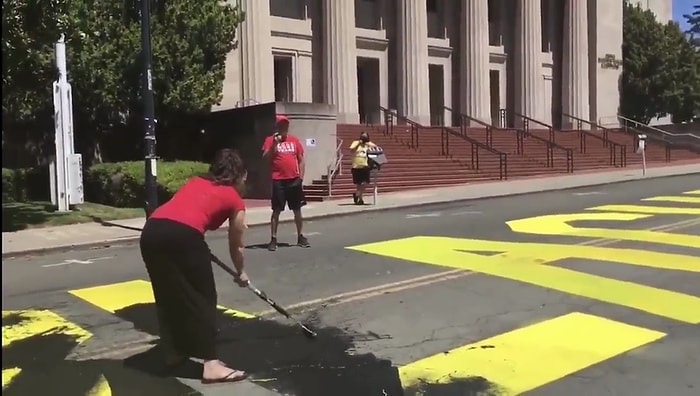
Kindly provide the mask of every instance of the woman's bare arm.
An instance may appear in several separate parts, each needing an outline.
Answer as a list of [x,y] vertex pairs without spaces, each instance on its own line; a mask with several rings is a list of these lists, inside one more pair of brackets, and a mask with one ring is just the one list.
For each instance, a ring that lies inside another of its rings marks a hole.
[[243,240],[244,231],[247,227],[245,221],[245,210],[240,210],[233,213],[232,214],[229,220],[228,238],[230,255],[235,268],[238,273],[241,274],[245,272],[244,258],[243,251],[245,247]]

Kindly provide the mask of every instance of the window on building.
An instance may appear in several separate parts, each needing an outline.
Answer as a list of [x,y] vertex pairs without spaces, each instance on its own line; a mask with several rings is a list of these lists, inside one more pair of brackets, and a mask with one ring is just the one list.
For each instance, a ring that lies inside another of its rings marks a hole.
[[426,4],[427,10],[429,13],[437,13],[438,11],[438,0],[426,0]]
[[293,87],[293,58],[290,56],[276,55],[274,58],[274,77],[275,99],[276,102],[294,102]]

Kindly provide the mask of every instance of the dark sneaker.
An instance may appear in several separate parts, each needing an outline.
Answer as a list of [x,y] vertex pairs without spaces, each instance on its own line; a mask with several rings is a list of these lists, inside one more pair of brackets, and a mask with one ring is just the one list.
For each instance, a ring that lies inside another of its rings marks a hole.
[[277,249],[277,239],[272,237],[267,247],[269,251],[276,251]]
[[362,200],[361,198],[357,200],[357,205],[363,205],[365,204],[363,198]]
[[356,192],[353,192],[353,202],[356,204],[358,204],[358,196]]
[[299,235],[298,237],[297,244],[298,246],[306,248],[310,247],[310,244],[306,237],[303,235]]

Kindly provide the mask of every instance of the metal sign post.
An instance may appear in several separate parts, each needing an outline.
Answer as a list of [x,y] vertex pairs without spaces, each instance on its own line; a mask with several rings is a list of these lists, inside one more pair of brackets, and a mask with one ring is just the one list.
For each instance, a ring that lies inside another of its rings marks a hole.
[[378,201],[378,182],[381,166],[389,162],[387,159],[382,148],[378,146],[368,148],[367,155],[369,160],[370,158],[372,165],[371,170],[373,182],[373,205],[377,205]]
[[55,59],[59,77],[53,84],[53,95],[55,130],[55,145],[56,153],[49,165],[51,196],[51,202],[57,206],[59,212],[66,212],[70,210],[70,205],[80,204],[84,202],[82,171],[82,158],[80,154],[76,154],[74,150],[73,120],[72,107],[72,95],[71,86],[68,82],[67,75],[67,67],[65,41],[63,34],[55,45]]
[[646,174],[646,158],[645,154],[646,148],[646,143],[647,135],[645,134],[639,134],[638,137],[638,142],[637,153],[641,153],[642,159],[642,171],[644,177]]
[[145,185],[145,209],[147,218],[158,205],[157,186],[157,163],[156,146],[154,96],[153,92],[151,58],[152,58],[150,23],[150,9],[148,0],[141,0],[141,12],[140,16],[141,32],[141,53],[143,65],[142,86],[142,92],[144,123],[144,157]]

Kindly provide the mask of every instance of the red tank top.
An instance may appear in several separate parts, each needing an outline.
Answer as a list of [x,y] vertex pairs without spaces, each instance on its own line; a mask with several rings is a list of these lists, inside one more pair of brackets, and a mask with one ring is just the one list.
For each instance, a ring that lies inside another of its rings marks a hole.
[[227,220],[234,211],[245,210],[245,203],[238,193],[232,186],[218,185],[213,182],[202,177],[197,176],[190,179],[179,189],[169,201],[159,207],[151,214],[150,218],[169,219],[189,226],[203,233],[207,230],[216,230]]

